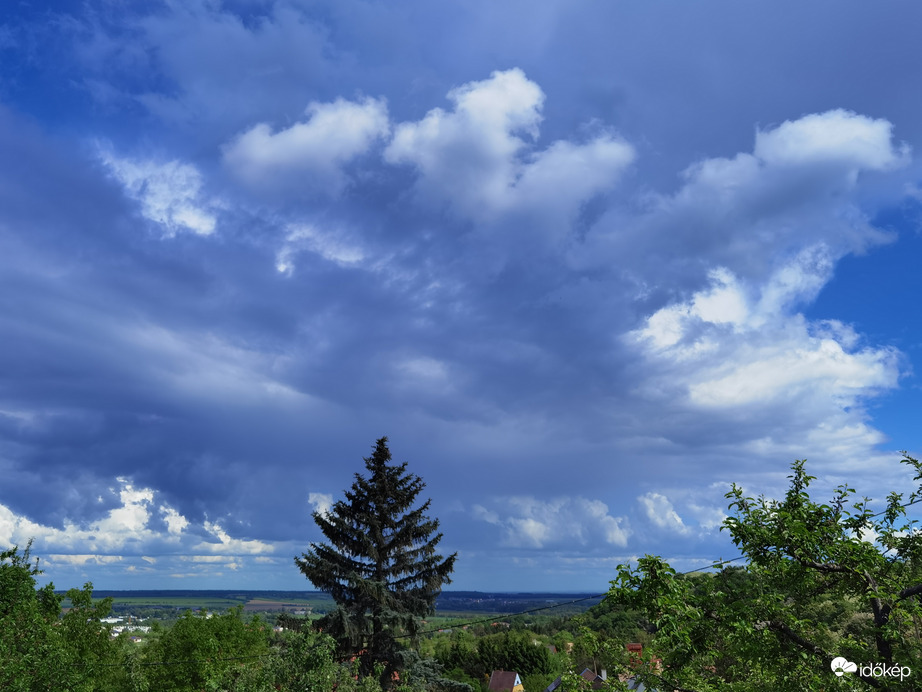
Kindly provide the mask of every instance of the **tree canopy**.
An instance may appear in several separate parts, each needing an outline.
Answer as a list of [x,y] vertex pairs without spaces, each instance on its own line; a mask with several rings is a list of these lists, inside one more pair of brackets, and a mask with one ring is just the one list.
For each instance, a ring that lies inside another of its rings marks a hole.
[[[829,504],[817,503],[807,493],[811,480],[802,461],[793,463],[789,489],[782,500],[746,496],[737,485],[727,494],[733,514],[723,524],[749,564],[742,568],[725,568],[716,573],[682,576],[657,556],[644,556],[634,568],[621,564],[607,598],[643,612],[655,629],[647,671],[649,684],[687,690],[918,689],[922,670],[922,603],[922,534],[906,514],[906,507],[922,498],[918,489],[907,497],[901,492],[890,492],[885,510],[874,513],[867,498],[848,504],[854,489],[840,485]],[[922,478],[922,463],[906,455],[902,461],[914,469],[916,483]]]
[[[356,675],[355,666],[342,665],[335,655],[336,642],[327,635],[311,631],[277,633],[258,617],[246,622],[239,607],[221,615],[187,612],[167,630],[155,622],[143,645],[135,645],[127,636],[111,637],[111,626],[99,621],[111,611],[112,598],[94,599],[91,585],[57,594],[52,583],[36,590],[36,576],[41,573],[27,546],[23,551],[15,547],[0,552],[0,690],[12,692],[194,692],[206,690],[229,692],[273,692],[277,690],[299,690],[305,692],[382,692],[377,680]],[[423,683],[403,687],[401,692],[423,692]],[[65,598],[71,603],[62,616],[62,608]]]
[[52,582],[37,590],[35,577],[41,573],[37,559],[33,562],[30,551],[31,541],[22,552],[16,547],[0,552],[0,689],[23,692],[68,690],[80,692],[106,688],[125,688],[125,671],[119,667],[119,647],[110,638],[109,630],[98,621],[110,611],[111,599],[92,600],[92,585],[87,582],[82,590],[72,589],[67,592],[72,608],[61,618],[63,595],[56,594]]
[[363,670],[369,671],[375,662],[384,663],[386,675],[397,666],[398,649],[396,637],[417,634],[419,619],[433,611],[435,600],[443,585],[449,582],[457,554],[444,557],[436,552],[443,534],[438,533],[439,521],[426,516],[431,500],[416,506],[417,498],[425,486],[421,478],[407,471],[407,464],[392,464],[386,436],[376,441],[373,455],[364,459],[367,476],[356,473],[354,484],[327,512],[316,511],[312,516],[329,543],[311,543],[310,549],[294,560],[298,567],[317,589],[330,593],[338,606],[319,621],[319,626],[337,639],[342,653],[362,654]]

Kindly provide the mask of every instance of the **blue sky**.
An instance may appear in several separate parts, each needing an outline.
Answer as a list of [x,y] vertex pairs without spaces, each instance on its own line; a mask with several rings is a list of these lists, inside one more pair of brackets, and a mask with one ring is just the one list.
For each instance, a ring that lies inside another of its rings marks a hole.
[[310,516],[340,496],[379,436],[388,435],[393,455],[425,479],[446,552],[459,551],[453,589],[604,591],[618,563],[654,552],[686,570],[735,553],[720,528],[731,482],[754,494],[782,493],[791,461],[806,457],[821,495],[845,481],[872,498],[914,489],[896,450],[922,453],[917,424],[920,399],[919,259],[922,255],[922,91],[918,87],[920,8],[906,3],[814,2],[547,2],[200,1],[136,2],[5,3],[0,17],[0,543],[24,545],[30,537],[50,579],[64,588],[92,580],[98,588],[309,588],[292,559],[320,536]]

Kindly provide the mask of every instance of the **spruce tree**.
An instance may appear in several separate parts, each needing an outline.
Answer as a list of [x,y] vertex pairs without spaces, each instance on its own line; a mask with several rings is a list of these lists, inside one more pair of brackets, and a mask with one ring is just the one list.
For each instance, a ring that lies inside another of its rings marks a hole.
[[414,509],[416,499],[425,486],[421,478],[406,471],[407,464],[392,464],[386,436],[377,441],[373,455],[364,459],[368,476],[357,474],[350,490],[326,512],[315,511],[312,516],[329,543],[311,543],[309,551],[294,559],[297,565],[316,588],[332,595],[338,607],[318,621],[318,626],[338,640],[342,654],[361,654],[362,670],[367,675],[376,663],[384,664],[386,677],[399,665],[396,636],[416,635],[420,618],[433,612],[435,600],[443,584],[449,583],[457,553],[444,558],[435,551],[443,535],[437,532],[439,521],[426,515],[431,499]]

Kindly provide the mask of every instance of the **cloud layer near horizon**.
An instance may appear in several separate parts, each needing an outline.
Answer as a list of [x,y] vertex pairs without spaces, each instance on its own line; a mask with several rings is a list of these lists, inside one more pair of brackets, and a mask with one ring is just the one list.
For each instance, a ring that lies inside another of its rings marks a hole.
[[[919,208],[913,193],[920,133],[894,124],[883,107],[869,114],[791,97],[784,110],[746,119],[717,97],[709,110],[689,97],[674,127],[709,132],[692,153],[651,119],[647,127],[636,120],[664,91],[633,89],[616,110],[598,109],[598,77],[563,80],[552,67],[553,46],[580,17],[558,6],[556,29],[526,28],[549,41],[539,61],[525,51],[494,63],[409,70],[409,47],[379,69],[371,58],[390,44],[361,42],[375,20],[403,27],[397,11],[356,2],[321,19],[297,4],[278,2],[248,13],[208,3],[62,16],[75,66],[26,75],[48,93],[80,94],[69,118],[48,114],[9,82],[0,83],[0,283],[0,360],[0,544],[35,542],[59,575],[93,577],[104,587],[162,584],[167,577],[192,576],[197,584],[305,586],[290,559],[318,536],[309,516],[340,495],[377,437],[388,434],[394,455],[426,480],[449,552],[460,549],[458,588],[599,589],[615,562],[649,551],[703,563],[728,549],[718,530],[729,482],[777,493],[792,459],[808,456],[829,486],[848,479],[873,496],[899,477],[870,403],[898,389],[911,371],[906,343],[866,336],[847,316],[809,314],[846,258],[869,257],[906,231],[877,221],[890,208]],[[9,29],[14,52],[43,35],[45,20],[26,17]],[[596,562],[574,578],[574,559]]]

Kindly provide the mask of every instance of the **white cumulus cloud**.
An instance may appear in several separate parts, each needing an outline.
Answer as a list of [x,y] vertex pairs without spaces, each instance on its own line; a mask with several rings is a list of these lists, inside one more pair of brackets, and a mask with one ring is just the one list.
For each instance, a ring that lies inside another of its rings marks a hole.
[[880,173],[906,164],[908,149],[893,142],[890,123],[839,110],[806,116],[757,133],[752,153],[742,152],[732,157],[706,158],[685,169],[681,187],[673,195],[649,194],[637,213],[611,208],[588,232],[585,243],[571,248],[570,263],[577,268],[598,268],[615,263],[640,289],[654,285],[662,288],[685,287],[702,279],[703,274],[722,266],[743,279],[764,281],[801,252],[823,246],[828,267],[818,286],[823,285],[833,263],[843,256],[888,240],[891,236],[875,228],[855,201],[855,192],[862,174]]
[[150,527],[152,510],[156,505],[153,489],[137,488],[126,478],[118,478],[120,505],[110,510],[102,518],[86,523],[79,523],[72,520],[65,520],[61,528],[37,523],[22,515],[17,514],[4,505],[0,505],[0,544],[11,545],[24,545],[29,539],[34,539],[43,552],[56,554],[60,562],[64,554],[97,556],[122,552],[135,552],[138,547],[155,543],[160,544],[179,545],[188,521],[169,505],[161,503],[158,510],[171,521],[166,535]]
[[609,133],[602,133],[582,145],[560,140],[542,150],[532,151],[532,144],[538,137],[545,95],[537,84],[529,80],[520,69],[493,72],[489,79],[466,84],[449,92],[448,98],[454,105],[453,110],[431,109],[421,121],[402,123],[396,127],[394,137],[385,152],[385,159],[394,164],[412,164],[419,172],[418,189],[419,199],[447,204],[459,214],[483,222],[491,222],[506,214],[527,214],[548,225],[565,224],[589,197],[612,186],[620,174],[634,159],[634,150],[629,144]]
[[772,130],[757,132],[754,153],[757,158],[768,164],[791,165],[840,163],[855,169],[884,170],[897,166],[904,162],[906,152],[902,150],[897,151],[891,146],[892,124],[882,119],[874,119],[841,109],[823,113],[811,114],[794,121],[787,121]]
[[307,120],[275,132],[268,123],[260,123],[240,135],[224,147],[224,162],[236,176],[252,187],[264,189],[283,188],[339,194],[349,181],[342,166],[367,151],[376,141],[386,136],[390,128],[385,100],[367,98],[360,102],[348,101],[340,98],[331,103],[312,102],[306,109]]
[[203,542],[196,546],[196,550],[225,555],[258,554],[272,553],[275,549],[271,544],[253,539],[240,539],[231,537],[219,523],[205,520],[203,528],[217,540]]
[[801,257],[775,274],[764,287],[745,289],[739,279],[724,269],[713,272],[710,287],[697,293],[687,302],[666,306],[649,317],[643,327],[628,336],[655,361],[678,365],[669,371],[674,385],[686,386],[691,405],[712,407],[761,406],[781,401],[822,401],[845,409],[858,403],[860,397],[896,386],[899,375],[899,356],[889,348],[856,348],[857,336],[848,326],[831,321],[811,323],[800,314],[785,310],[802,292],[812,293],[816,287],[815,277],[803,276]]
[[503,528],[502,543],[510,547],[533,548],[595,545],[599,546],[610,545],[624,547],[631,533],[625,517],[612,516],[607,505],[599,500],[592,500],[581,497],[557,497],[546,501],[527,496],[493,498],[491,510],[479,504],[472,507],[472,516],[476,519]]
[[678,514],[667,497],[659,493],[649,492],[639,497],[638,501],[643,509],[646,518],[653,524],[659,528],[683,535],[689,533],[689,528]]

